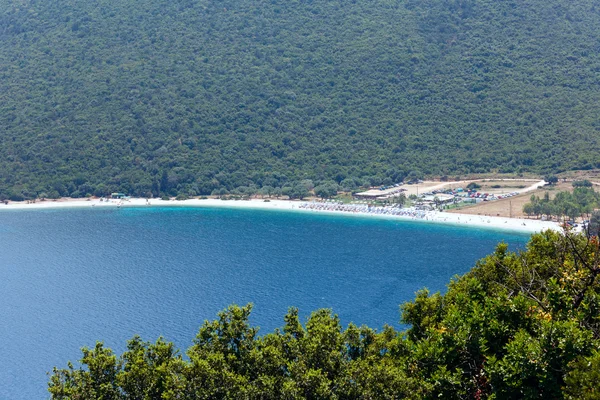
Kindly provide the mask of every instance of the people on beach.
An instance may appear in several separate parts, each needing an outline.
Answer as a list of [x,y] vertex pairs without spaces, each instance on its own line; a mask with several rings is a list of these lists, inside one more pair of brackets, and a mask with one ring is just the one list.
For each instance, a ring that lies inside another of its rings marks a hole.
[[400,208],[396,205],[392,206],[375,206],[364,204],[346,204],[337,202],[333,203],[318,202],[312,201],[314,202],[306,202],[299,205],[299,208],[320,211],[336,211],[356,213],[363,213],[381,215],[387,215],[402,216],[427,220],[430,212],[413,208]]

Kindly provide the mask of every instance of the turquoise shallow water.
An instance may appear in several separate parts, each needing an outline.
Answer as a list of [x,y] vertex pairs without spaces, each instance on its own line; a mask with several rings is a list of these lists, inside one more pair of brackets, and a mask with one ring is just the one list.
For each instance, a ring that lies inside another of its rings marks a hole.
[[0,215],[0,315],[2,319],[0,326],[0,399],[27,399],[46,398],[47,373],[54,365],[65,367],[68,360],[78,361],[82,345],[93,346],[97,339],[120,352],[128,339],[137,333],[147,340],[154,340],[160,335],[174,342],[183,350],[189,346],[199,326],[229,304],[254,302],[252,321],[265,333],[283,325],[283,316],[290,306],[299,307],[303,317],[316,308],[332,308],[346,325],[350,321],[379,328],[387,323],[399,328],[399,304],[414,297],[414,292],[426,286],[433,291],[444,290],[452,275],[466,273],[476,260],[493,251],[496,244],[504,239],[513,250],[523,248],[528,237],[522,234],[409,222],[283,212],[205,208],[142,208],[136,209],[4,211]]

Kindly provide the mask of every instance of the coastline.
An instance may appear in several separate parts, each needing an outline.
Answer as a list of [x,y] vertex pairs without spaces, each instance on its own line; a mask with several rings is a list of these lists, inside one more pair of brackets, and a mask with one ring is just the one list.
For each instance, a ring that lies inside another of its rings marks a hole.
[[266,201],[258,199],[246,200],[231,200],[209,199],[168,200],[135,198],[124,200],[109,199],[102,201],[98,199],[63,199],[55,201],[47,200],[34,203],[18,202],[12,202],[6,205],[0,205],[0,210],[35,210],[81,208],[115,208],[176,207],[207,207],[291,211],[305,213],[315,213],[354,217],[362,217],[452,225],[473,228],[480,228],[496,230],[502,230],[533,234],[547,229],[562,230],[558,223],[547,221],[477,215],[432,211],[424,212],[418,217],[407,215],[396,215],[385,213],[376,213],[356,211],[351,212],[337,210],[333,207],[311,208],[305,206],[312,204],[322,204],[308,201],[282,200],[272,200]]

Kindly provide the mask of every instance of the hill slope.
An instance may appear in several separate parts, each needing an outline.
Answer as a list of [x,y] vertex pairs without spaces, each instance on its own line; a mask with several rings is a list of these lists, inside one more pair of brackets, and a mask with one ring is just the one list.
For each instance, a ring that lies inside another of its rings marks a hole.
[[118,0],[79,1],[6,0],[0,7],[0,196],[81,195],[117,190],[140,195],[166,193],[207,194],[216,189],[254,185],[280,187],[302,179],[345,181],[345,186],[398,180],[411,170],[438,175],[477,172],[556,172],[569,169],[598,167],[599,133],[600,9],[590,0],[574,3],[564,0],[384,0],[362,1],[320,0],[222,0]]

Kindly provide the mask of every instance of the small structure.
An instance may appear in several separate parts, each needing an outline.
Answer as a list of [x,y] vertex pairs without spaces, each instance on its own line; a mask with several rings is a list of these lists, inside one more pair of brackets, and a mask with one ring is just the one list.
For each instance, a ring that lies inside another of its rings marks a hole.
[[125,194],[121,193],[115,193],[117,192],[111,194],[111,196],[112,199],[123,199],[128,197]]
[[392,197],[396,197],[407,190],[405,188],[395,187],[390,187],[385,189],[381,188],[379,189],[373,189],[363,192],[354,194],[355,197],[358,198],[374,200],[374,199],[381,200],[388,199]]
[[429,202],[433,203],[436,201],[436,197],[438,202],[438,203],[442,204],[449,203],[454,201],[454,196],[448,194],[440,193],[438,194],[425,196],[423,199],[425,202]]

